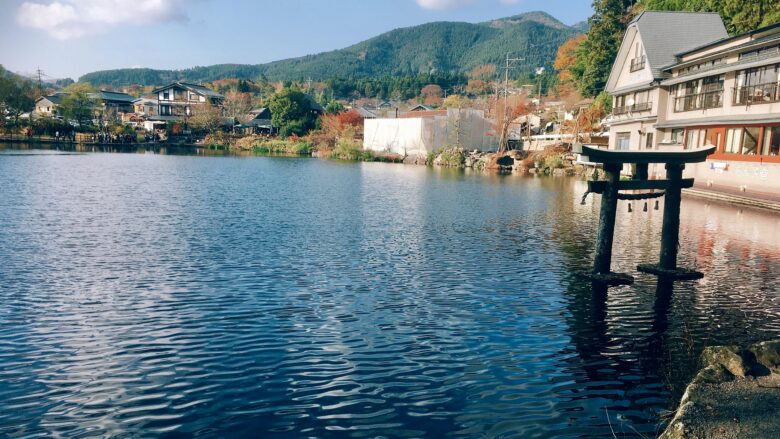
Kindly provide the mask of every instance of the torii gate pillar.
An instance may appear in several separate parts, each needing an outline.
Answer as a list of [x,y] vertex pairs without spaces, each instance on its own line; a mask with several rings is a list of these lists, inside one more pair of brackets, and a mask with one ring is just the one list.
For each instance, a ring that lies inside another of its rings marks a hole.
[[[588,276],[594,281],[612,285],[633,284],[634,278],[627,274],[611,272],[612,251],[618,199],[637,200],[665,196],[661,243],[660,264],[644,264],[636,267],[640,271],[672,279],[700,279],[704,274],[691,270],[677,268],[677,257],[679,241],[680,209],[682,188],[693,187],[693,179],[682,179],[685,163],[702,162],[715,151],[715,147],[681,151],[660,151],[656,150],[626,151],[607,150],[578,145],[579,150],[584,160],[603,164],[606,177],[605,181],[590,181],[588,192],[602,194],[596,251],[593,272]],[[664,180],[648,180],[648,167],[649,163],[665,163],[668,177]],[[628,181],[620,181],[620,171],[625,163],[635,163],[637,168],[635,179]],[[620,194],[619,190],[662,190],[662,192]]]

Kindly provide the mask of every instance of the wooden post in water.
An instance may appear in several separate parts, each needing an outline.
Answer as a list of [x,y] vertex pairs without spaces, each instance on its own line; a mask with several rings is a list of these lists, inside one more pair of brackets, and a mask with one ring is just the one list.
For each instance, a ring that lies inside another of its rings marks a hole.
[[679,241],[680,212],[681,200],[681,189],[682,175],[685,165],[678,163],[666,163],[666,169],[669,186],[666,192],[661,237],[661,243],[660,266],[663,270],[677,270],[677,257]]
[[609,275],[611,272],[611,262],[615,223],[617,211],[618,192],[619,188],[620,172],[622,165],[618,164],[605,164],[604,169],[606,176],[606,183],[605,188],[602,194],[596,252],[593,273],[597,275]]

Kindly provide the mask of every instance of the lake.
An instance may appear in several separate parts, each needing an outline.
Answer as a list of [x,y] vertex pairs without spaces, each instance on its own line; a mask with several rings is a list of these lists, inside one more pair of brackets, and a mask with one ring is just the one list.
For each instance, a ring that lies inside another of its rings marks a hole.
[[780,337],[780,215],[685,198],[682,207],[680,264],[705,272],[703,281],[660,284],[653,276],[635,273],[635,264],[658,259],[662,212],[635,202],[633,214],[621,200],[615,242],[615,269],[635,274],[635,285],[601,290],[578,276],[591,268],[598,214],[598,196],[579,204],[587,185],[578,179],[488,175],[380,163],[347,163],[304,158],[161,155],[14,150],[7,144],[0,152],[0,437],[190,436],[213,437],[613,437],[654,436],[666,411],[674,407],[689,379],[696,373],[699,352],[707,345],[740,344]]

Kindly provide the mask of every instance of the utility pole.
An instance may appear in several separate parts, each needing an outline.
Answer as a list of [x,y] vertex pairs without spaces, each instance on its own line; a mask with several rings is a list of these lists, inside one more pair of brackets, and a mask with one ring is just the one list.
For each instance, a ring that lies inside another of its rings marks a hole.
[[508,78],[510,69],[513,68],[515,63],[518,62],[524,61],[524,58],[510,58],[511,53],[507,51],[505,65],[504,92],[504,101],[503,114],[501,126],[502,129],[499,147],[502,151],[505,147],[508,148],[508,128],[511,121],[503,120],[509,117],[508,111],[508,97],[509,93],[508,84]]
[[38,85],[39,91],[42,90],[42,77],[44,74],[40,68],[37,68],[36,73],[37,73],[38,81]]

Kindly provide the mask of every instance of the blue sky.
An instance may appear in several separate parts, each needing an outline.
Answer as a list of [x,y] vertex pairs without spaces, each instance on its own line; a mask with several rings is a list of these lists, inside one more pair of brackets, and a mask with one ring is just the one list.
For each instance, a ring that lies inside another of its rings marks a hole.
[[254,64],[342,48],[392,29],[436,21],[459,21],[478,22],[536,10],[546,11],[568,25],[587,19],[592,12],[590,0],[180,0],[3,0],[0,4],[0,64],[13,71],[31,73],[39,67],[52,78],[76,77],[90,71],[127,67],[178,68],[225,63]]

